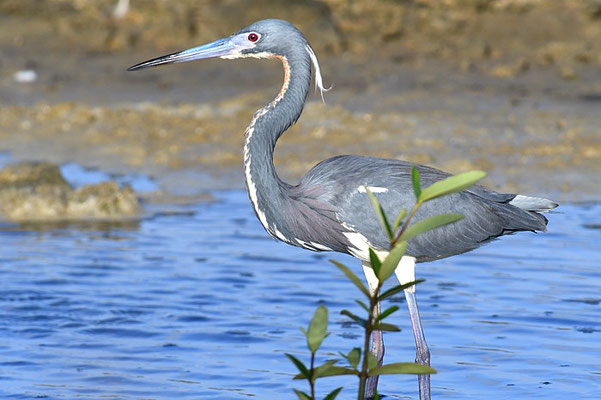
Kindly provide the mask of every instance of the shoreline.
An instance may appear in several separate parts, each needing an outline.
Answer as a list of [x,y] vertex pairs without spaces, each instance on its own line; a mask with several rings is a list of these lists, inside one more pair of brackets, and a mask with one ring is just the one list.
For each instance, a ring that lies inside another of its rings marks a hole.
[[[485,20],[516,24],[546,15],[558,5],[552,2],[547,6],[533,3],[528,10],[489,9],[483,14],[466,7],[463,14],[448,17],[466,19],[466,29],[451,32],[448,40],[466,44],[456,54],[430,51],[433,45],[442,46],[446,39],[433,40],[436,24],[423,28],[423,47],[411,31],[372,49],[370,56],[362,56],[360,41],[340,50],[331,44],[332,36],[313,36],[326,86],[335,85],[326,95],[325,106],[313,92],[298,123],[282,136],[275,153],[276,165],[283,178],[293,183],[320,160],[340,154],[359,154],[403,159],[456,173],[470,169],[482,169],[490,173],[484,183],[495,190],[549,197],[561,202],[600,201],[601,185],[595,183],[601,175],[601,69],[594,45],[588,53],[576,54],[568,44],[544,47],[533,33],[520,44],[501,37],[487,55],[474,52],[491,33],[486,30],[474,43],[468,42],[473,27]],[[29,3],[23,1],[1,19],[17,30],[0,35],[0,47],[8,56],[0,66],[0,151],[9,153],[14,161],[31,160],[78,164],[116,174],[140,173],[153,177],[166,193],[193,196],[209,189],[242,188],[242,135],[255,110],[271,100],[281,86],[283,73],[278,62],[251,60],[197,62],[133,73],[124,70],[139,61],[200,42],[207,35],[214,39],[219,32],[203,31],[187,37],[176,29],[173,36],[144,48],[155,27],[137,44],[102,47],[93,35],[102,27],[95,26],[78,38],[71,29],[87,19],[101,19],[93,3],[81,1],[81,9],[22,17]],[[148,25],[157,16],[152,2],[133,10],[121,35]],[[336,23],[309,27],[308,33],[328,32],[335,26],[356,29],[343,24],[348,15],[341,13]],[[36,74],[33,82],[16,82],[15,72],[31,69]],[[579,19],[578,8],[571,5],[564,18]],[[55,25],[57,35],[44,42],[39,40]],[[428,6],[424,10],[436,17],[441,10]],[[537,50],[527,56],[528,45]],[[164,23],[175,16],[167,12]],[[406,46],[413,39],[413,51]]]

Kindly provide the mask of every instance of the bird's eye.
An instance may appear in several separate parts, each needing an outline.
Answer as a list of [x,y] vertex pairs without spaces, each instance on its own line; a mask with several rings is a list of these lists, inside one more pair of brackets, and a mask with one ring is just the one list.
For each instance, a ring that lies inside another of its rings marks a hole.
[[250,33],[247,38],[248,38],[248,40],[252,42],[256,42],[259,38],[259,35],[255,33]]

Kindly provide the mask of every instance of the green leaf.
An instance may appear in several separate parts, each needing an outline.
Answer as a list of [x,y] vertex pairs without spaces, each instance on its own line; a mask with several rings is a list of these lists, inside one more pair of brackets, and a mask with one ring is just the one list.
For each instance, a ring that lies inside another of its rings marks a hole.
[[323,400],[334,400],[342,389],[344,388],[342,387],[338,387],[340,388],[335,389],[328,394]]
[[346,275],[348,279],[352,281],[361,291],[364,294],[369,298],[370,294],[367,288],[366,287],[358,277],[347,267],[345,265],[338,262],[334,260],[328,260],[335,265]]
[[355,348],[354,348],[347,354],[340,352],[339,353],[355,370],[360,361],[361,349],[357,347]]
[[369,370],[374,369],[378,367],[378,361],[376,357],[370,352],[369,351],[366,353],[367,357],[367,361]]
[[374,194],[373,194],[366,184],[364,187],[371,201],[373,207],[379,219],[381,224],[385,230],[390,240],[393,240],[393,232],[384,211],[381,205]]
[[319,366],[314,369],[313,378],[314,380],[320,377],[326,376],[327,371],[339,360],[330,360]]
[[381,262],[379,258],[375,252],[372,248],[369,248],[369,253],[371,266],[374,271],[376,278],[379,274],[380,269],[381,265]]
[[373,327],[374,330],[381,331],[394,332],[398,332],[402,330],[395,325],[394,325],[386,323],[375,323]]
[[375,321],[377,322],[382,321],[382,320],[398,310],[399,308],[398,306],[394,305],[384,311],[379,315],[377,317]]
[[307,338],[307,342],[309,349],[313,352],[317,351],[327,334],[328,316],[328,311],[326,307],[322,305],[317,308],[312,319],[310,323],[306,334]]
[[373,400],[380,400],[379,393],[378,395],[377,389],[374,389],[373,398]]
[[311,400],[311,397],[307,394],[304,392],[300,391],[296,389],[293,389],[293,390],[300,400]]
[[404,363],[394,363],[381,366],[373,369],[371,367],[368,373],[368,376],[382,375],[393,374],[435,374],[436,370],[428,366],[423,365],[415,363]]
[[295,365],[303,377],[308,380],[310,379],[310,373],[308,369],[299,359],[292,355],[288,353],[284,353]]
[[451,213],[446,214],[441,214],[426,218],[408,227],[402,235],[400,240],[408,240],[418,235],[430,230],[455,222],[464,218],[463,214]]
[[[349,375],[359,375],[359,372],[353,369],[348,368],[340,366],[332,365],[327,369],[321,372],[320,377],[314,376],[314,379],[334,376]],[[302,374],[298,374],[292,378],[295,380],[305,379]]]
[[382,300],[392,296],[414,285],[426,281],[423,279],[417,279],[417,280],[403,284],[404,285],[397,285],[381,294],[378,299],[381,301]]
[[364,327],[366,326],[366,320],[362,318],[361,318],[347,310],[342,310],[340,313],[343,315],[345,315],[352,319],[354,322]]
[[328,369],[321,373],[320,377],[340,376],[343,375],[359,375],[359,372],[353,369],[352,369],[345,367],[335,365],[331,365]]
[[419,199],[421,194],[421,190],[419,172],[415,166],[412,166],[411,172],[411,176],[413,188],[416,199]]
[[397,217],[394,224],[393,231],[396,232],[405,216],[407,212],[407,210],[403,208]]
[[359,300],[355,300],[355,302],[361,306],[365,311],[369,313],[370,312],[368,306],[363,302]]
[[382,282],[386,281],[393,273],[405,252],[407,246],[407,242],[403,240],[396,243],[395,247],[391,250],[387,256],[382,262],[378,279]]
[[357,368],[358,365],[360,361],[361,355],[361,348],[357,347],[354,347],[345,357],[348,362],[353,368]]
[[437,182],[422,190],[421,195],[419,198],[418,202],[425,202],[438,197],[462,191],[468,188],[486,176],[486,173],[482,171],[471,171],[458,174]]

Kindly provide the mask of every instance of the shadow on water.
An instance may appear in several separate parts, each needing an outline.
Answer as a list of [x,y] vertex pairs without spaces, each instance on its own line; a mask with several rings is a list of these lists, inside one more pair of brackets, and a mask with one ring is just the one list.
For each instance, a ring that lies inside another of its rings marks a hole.
[[131,220],[98,220],[96,221],[92,220],[56,221],[24,222],[18,223],[6,222],[0,223],[0,231],[5,232],[48,232],[69,230],[70,231],[93,232],[109,232],[117,230],[130,231],[137,231],[140,227],[141,221],[136,218]]
[[[187,206],[184,212],[158,213],[138,221],[47,224],[2,224],[0,228],[0,399],[48,398],[193,399],[292,398],[294,367],[282,356],[285,351],[306,359],[305,339],[298,328],[306,325],[318,304],[330,307],[331,335],[324,343],[323,357],[329,357],[358,345],[362,332],[338,314],[343,307],[357,313],[357,292],[326,259],[331,257],[347,263],[361,273],[356,261],[346,256],[312,253],[273,241],[263,231],[254,216],[245,191],[215,192],[220,201]],[[432,379],[434,398],[469,399],[496,398],[595,399],[601,389],[601,305],[598,222],[601,205],[562,205],[561,213],[550,215],[549,234],[520,234],[505,238],[471,253],[420,266],[417,275],[428,280],[418,287],[418,297],[434,366],[440,372]],[[415,347],[405,310],[393,318],[404,331],[386,335],[388,362],[412,361]],[[416,382],[413,376],[382,377],[380,390],[390,398],[416,398]],[[320,392],[345,385],[341,399],[354,397],[354,379],[345,377],[320,382]],[[392,299],[401,304],[402,295]]]
[[601,230],[601,223],[586,223],[588,224],[583,224],[583,227],[587,229],[596,230]]
[[579,99],[586,102],[597,103],[601,102],[601,93],[588,93],[580,96],[579,95]]

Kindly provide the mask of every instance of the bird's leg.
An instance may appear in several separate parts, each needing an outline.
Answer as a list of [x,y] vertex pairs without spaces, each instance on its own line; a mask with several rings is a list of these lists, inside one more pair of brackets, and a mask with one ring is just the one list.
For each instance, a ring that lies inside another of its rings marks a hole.
[[[378,361],[378,366],[382,366],[385,350],[382,331],[372,331],[372,342],[371,351]],[[378,280],[369,262],[363,262],[363,268],[368,284],[370,292],[373,296],[378,284]],[[374,393],[377,388],[379,376],[368,377],[366,388],[366,399],[373,398]],[[380,314],[381,310],[380,304],[378,303],[374,312],[374,319]]]
[[[416,346],[416,363],[429,366],[430,364],[430,354],[423,331],[419,313],[416,300],[415,292],[408,288],[405,292],[405,298],[406,298],[413,329]],[[418,379],[420,400],[430,400],[430,375],[426,374],[422,375],[418,375]]]
[[[423,365],[430,366],[430,353],[424,335],[416,299],[415,290],[415,285],[404,291],[412,325],[416,346],[416,363]],[[407,283],[415,280],[415,257],[403,256],[395,271],[397,278],[401,284]],[[423,375],[418,375],[419,395],[421,400],[430,400],[431,396],[430,392],[430,375],[425,374]]]

